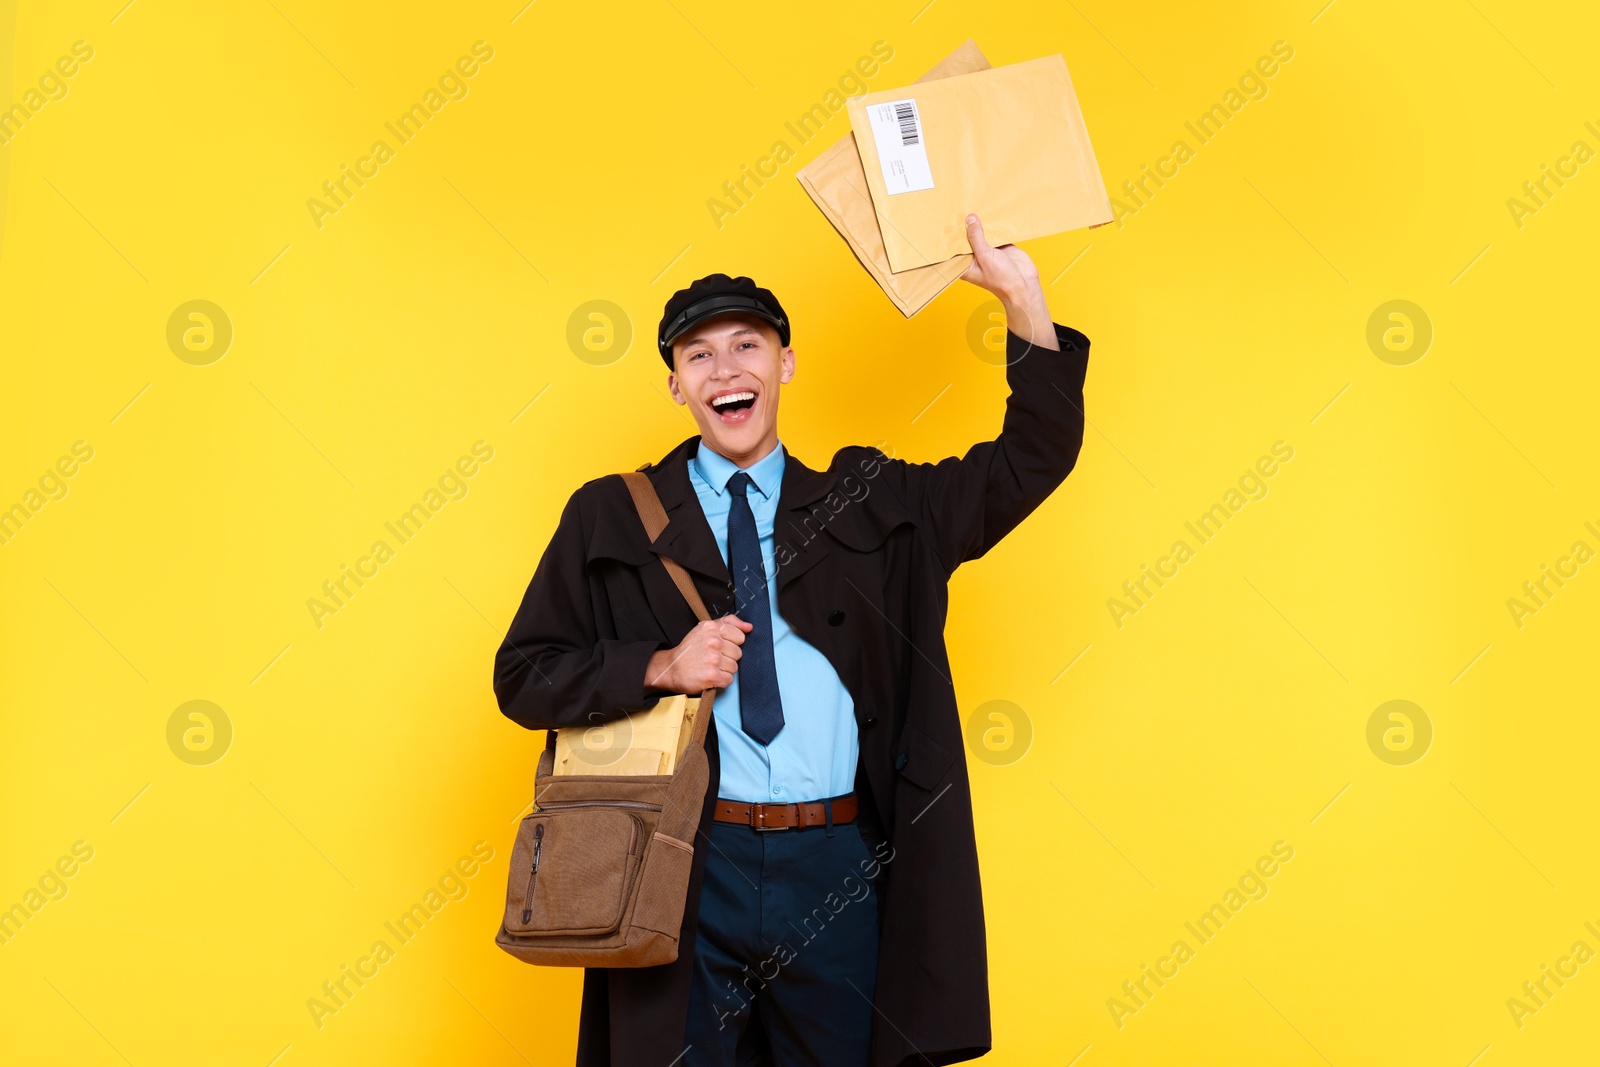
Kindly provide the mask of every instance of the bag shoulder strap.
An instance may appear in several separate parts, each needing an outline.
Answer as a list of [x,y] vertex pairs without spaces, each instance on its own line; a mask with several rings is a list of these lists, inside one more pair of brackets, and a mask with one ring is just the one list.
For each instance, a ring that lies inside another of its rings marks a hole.
[[[650,540],[654,542],[669,521],[660,499],[647,475],[640,470],[620,474],[628,488],[642,523]],[[699,620],[707,621],[710,615],[689,573],[676,561],[658,553],[659,559]],[[692,728],[691,739],[693,743],[703,743],[717,689],[707,689],[700,696],[700,707]]]
[[[653,485],[646,474],[635,471],[622,474],[648,536],[653,543],[668,523],[668,518]],[[664,556],[658,556],[698,619],[706,622],[710,617],[705,605],[688,572],[677,562]]]

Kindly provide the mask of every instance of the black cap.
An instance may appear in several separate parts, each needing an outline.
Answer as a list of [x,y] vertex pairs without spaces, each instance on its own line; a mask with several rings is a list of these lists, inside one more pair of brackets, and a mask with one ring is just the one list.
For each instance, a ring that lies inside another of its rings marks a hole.
[[697,280],[677,292],[667,301],[658,331],[658,348],[669,369],[673,368],[672,343],[695,326],[714,316],[735,312],[750,314],[770,322],[777,330],[781,344],[788,346],[790,339],[789,322],[783,308],[771,291],[757,286],[751,278],[743,276],[733,278],[719,272]]

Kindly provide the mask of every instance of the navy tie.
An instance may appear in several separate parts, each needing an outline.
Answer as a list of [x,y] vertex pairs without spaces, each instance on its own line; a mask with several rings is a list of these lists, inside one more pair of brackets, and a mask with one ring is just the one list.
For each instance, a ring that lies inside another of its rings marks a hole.
[[727,487],[732,496],[728,522],[729,563],[736,589],[736,614],[754,627],[745,637],[737,671],[743,730],[762,745],[768,745],[784,725],[773,647],[768,586],[755,519],[746,495],[751,479],[745,471],[739,471],[729,478]]

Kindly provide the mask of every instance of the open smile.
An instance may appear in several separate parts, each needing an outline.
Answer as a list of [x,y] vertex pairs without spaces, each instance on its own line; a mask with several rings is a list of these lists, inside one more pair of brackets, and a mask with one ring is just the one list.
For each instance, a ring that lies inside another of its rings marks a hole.
[[710,407],[723,423],[731,425],[741,424],[750,420],[755,406],[758,401],[758,393],[748,390],[732,391],[714,396],[710,402]]

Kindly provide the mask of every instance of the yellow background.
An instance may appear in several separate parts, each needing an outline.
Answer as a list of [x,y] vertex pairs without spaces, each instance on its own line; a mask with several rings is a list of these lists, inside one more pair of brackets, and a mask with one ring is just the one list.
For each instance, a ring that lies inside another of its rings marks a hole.
[[[1600,124],[1593,12],[1582,6],[1472,2],[1176,4],[729,4],[710,0],[346,5],[287,0],[0,3],[0,61],[14,102],[81,39],[95,54],[1,151],[0,506],[15,504],[80,439],[95,454],[1,551],[0,907],[20,901],[79,840],[94,854],[0,951],[0,1061],[23,1064],[565,1064],[572,1059],[580,976],[525,967],[493,946],[510,843],[541,739],[499,716],[490,687],[492,657],[568,493],[583,480],[657,458],[694,429],[668,398],[652,336],[664,299],[707,272],[751,273],[791,311],[799,373],[784,395],[783,441],[814,467],[846,443],[883,441],[911,460],[946,457],[998,431],[1006,383],[965,341],[984,292],[960,283],[911,322],[896,313],[800,189],[794,170],[849,129],[842,110],[806,145],[785,130],[881,39],[894,50],[865,88],[906,85],[970,35],[996,64],[1064,53],[1111,193],[1185,138],[1196,157],[1123,224],[1029,242],[1056,317],[1092,337],[1085,451],[1069,482],[994,552],[955,575],[948,635],[963,713],[1011,700],[1032,724],[1031,749],[970,756],[989,928],[996,1064],[1555,1064],[1592,1054],[1600,1015],[1600,963],[1591,961],[1519,1029],[1505,1003],[1600,923],[1593,718],[1600,565],[1590,562],[1519,629],[1506,602],[1600,523],[1592,304],[1600,163],[1590,162],[1519,228],[1505,202]],[[480,39],[494,58],[321,229],[305,206]],[[1280,439],[1295,458],[1119,629],[1107,604]],[[1107,1005],[1279,840],[1295,851],[1252,902],[1120,1028]],[[480,439],[494,457],[320,629],[305,606]],[[495,857],[336,1014],[315,1025],[307,1005],[481,839]],[[168,317],[195,298],[223,307],[235,333],[223,359],[195,367],[167,347]],[[1435,337],[1420,361],[1391,366],[1366,344],[1368,317],[1395,298],[1424,308]],[[1420,761],[1391,766],[1367,746],[1368,717],[1394,698],[1421,706],[1435,735]],[[234,736],[221,761],[191,766],[167,746],[168,718],[191,699],[222,707]],[[591,299],[625,308],[635,336],[622,358],[586,362],[567,347],[568,316]],[[1278,40],[1295,53],[1209,145],[1185,133]],[[797,156],[719,227],[706,202],[780,140]]]

